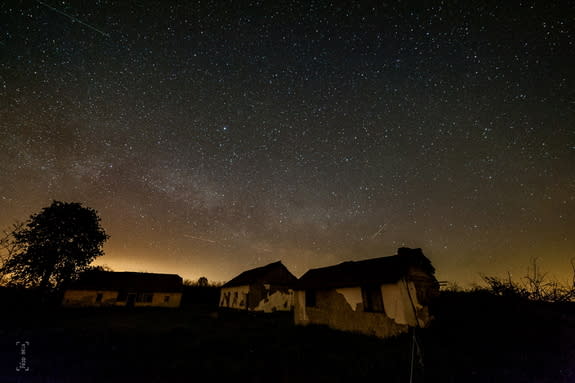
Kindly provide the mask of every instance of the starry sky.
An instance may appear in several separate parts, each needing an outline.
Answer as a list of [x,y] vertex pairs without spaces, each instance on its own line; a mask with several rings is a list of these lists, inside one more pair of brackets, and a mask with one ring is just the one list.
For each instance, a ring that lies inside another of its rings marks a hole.
[[575,257],[575,8],[571,1],[387,1],[383,2],[273,1],[55,1],[7,0],[0,8],[0,228],[6,228],[55,201],[80,202],[97,210],[110,237],[98,262],[119,270],[177,273],[185,278],[224,281],[244,270],[280,260],[298,277],[309,268],[393,254],[399,246],[421,247],[436,267],[438,279],[465,284],[479,281],[479,274],[522,276],[533,257],[551,275],[565,281],[571,277],[570,259]]

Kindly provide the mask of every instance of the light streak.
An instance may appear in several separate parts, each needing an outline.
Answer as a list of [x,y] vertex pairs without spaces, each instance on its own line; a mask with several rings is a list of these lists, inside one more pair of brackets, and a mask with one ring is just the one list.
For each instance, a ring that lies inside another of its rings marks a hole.
[[75,17],[55,8],[39,0],[36,0],[36,2],[62,15],[68,18],[73,22],[76,22],[83,25],[92,30],[106,37],[110,37],[110,34],[103,31],[91,25],[86,23]]
[[211,243],[215,243],[217,244],[218,242],[214,240],[208,239],[203,238],[190,235],[186,234],[184,234],[184,237],[198,240]]
[[371,237],[372,239],[379,235],[383,230],[385,226],[385,224],[383,224],[383,226],[382,224],[376,233],[374,233]]

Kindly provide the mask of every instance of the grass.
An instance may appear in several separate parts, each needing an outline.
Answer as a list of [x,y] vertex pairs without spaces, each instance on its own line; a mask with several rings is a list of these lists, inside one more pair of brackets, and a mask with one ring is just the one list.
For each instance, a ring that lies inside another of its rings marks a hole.
[[[247,313],[217,312],[208,304],[188,306],[179,310],[159,309],[130,310],[120,309],[65,309],[61,308],[13,311],[0,317],[0,383],[21,382],[192,382],[206,380],[212,381],[285,382],[337,382],[362,381],[409,382],[411,336],[384,340],[332,330],[321,326],[294,327],[290,315],[255,315]],[[551,382],[575,382],[575,311],[572,306],[534,305],[477,296],[473,296],[444,295],[435,306],[436,321],[432,327],[418,332],[418,339],[423,349],[423,368],[416,363],[414,382]],[[15,345],[17,341],[30,341],[26,359],[31,371],[18,373],[14,370],[19,358]]]
[[339,332],[321,327],[294,327],[290,315],[240,315],[245,313],[223,313],[216,315],[205,306],[179,310],[132,310],[58,309],[19,317],[18,320],[4,321],[1,348],[3,355],[0,365],[0,382],[6,382],[10,376],[18,376],[14,370],[17,357],[14,346],[16,341],[30,341],[29,362],[31,370],[25,377],[57,377],[59,382],[134,381],[142,382],[188,381],[203,376],[213,381],[233,380],[246,381],[333,381],[337,379],[367,378],[375,372],[399,374],[399,365],[407,365],[407,356],[398,354],[396,346],[403,342],[396,340],[387,343],[364,336]]

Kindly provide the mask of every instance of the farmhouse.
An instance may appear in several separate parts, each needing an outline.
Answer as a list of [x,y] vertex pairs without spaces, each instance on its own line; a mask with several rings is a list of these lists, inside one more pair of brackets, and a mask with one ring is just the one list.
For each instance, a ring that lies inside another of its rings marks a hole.
[[94,271],[83,273],[77,281],[73,283],[65,290],[62,305],[67,306],[117,306],[140,307],[168,307],[175,308],[180,306],[182,291],[182,278],[174,274],[163,274],[128,272],[116,272]]
[[291,311],[293,308],[293,293],[292,286],[298,280],[280,261],[264,266],[246,271],[237,276],[222,286],[220,296],[220,308],[227,308],[252,311],[270,312],[281,311]]
[[294,289],[294,319],[296,324],[323,324],[335,329],[358,332],[383,338],[398,335],[408,331],[409,327],[425,327],[431,319],[428,310],[428,303],[438,292],[438,283],[434,276],[435,270],[428,258],[423,255],[421,249],[399,248],[397,255],[358,261],[346,262],[333,266],[309,270],[299,280]]

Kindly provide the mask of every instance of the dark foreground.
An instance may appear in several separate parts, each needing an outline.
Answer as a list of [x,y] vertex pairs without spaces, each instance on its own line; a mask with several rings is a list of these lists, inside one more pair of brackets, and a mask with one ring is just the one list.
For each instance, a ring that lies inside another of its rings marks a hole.
[[[259,382],[355,382],[359,381],[410,382],[412,336],[381,340],[354,334],[344,333],[317,326],[295,327],[289,316],[218,313],[208,306],[194,305],[178,310],[110,310],[82,309],[6,310],[0,320],[0,382],[196,382],[200,381]],[[419,331],[417,339],[423,350],[422,358],[415,358],[413,382],[575,382],[575,311],[572,306],[527,305],[501,301],[463,300],[457,296],[446,296],[436,307],[437,320],[432,328]]]

